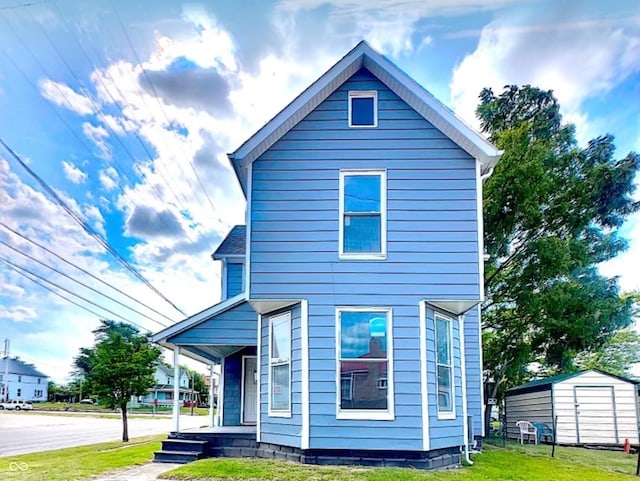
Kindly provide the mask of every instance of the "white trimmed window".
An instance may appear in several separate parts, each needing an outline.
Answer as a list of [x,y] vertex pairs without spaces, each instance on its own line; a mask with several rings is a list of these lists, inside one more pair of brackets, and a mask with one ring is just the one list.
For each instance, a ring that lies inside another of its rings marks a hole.
[[386,170],[376,170],[358,171],[352,170],[340,170],[339,189],[340,202],[339,207],[339,258],[344,259],[371,259],[378,260],[386,258],[386,243],[387,239],[386,224],[387,213],[386,198]]
[[337,393],[337,419],[394,419],[394,412],[392,342],[392,310],[385,308],[362,308],[345,307],[336,309]]
[[453,372],[453,351],[452,320],[439,314],[435,314],[436,359],[437,379],[437,401],[438,417],[442,419],[451,419],[455,418],[455,396]]
[[368,128],[377,127],[378,121],[377,91],[349,91],[348,96],[348,113],[349,127],[354,128]]
[[269,416],[291,417],[291,313],[287,312],[269,318]]

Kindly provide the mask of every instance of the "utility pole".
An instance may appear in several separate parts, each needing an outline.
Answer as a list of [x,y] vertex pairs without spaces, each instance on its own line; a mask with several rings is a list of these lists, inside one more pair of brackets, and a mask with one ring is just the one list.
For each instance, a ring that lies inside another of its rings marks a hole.
[[4,392],[3,401],[8,403],[8,396],[9,378],[8,380],[9,374],[9,352],[10,342],[7,337],[4,342],[4,353],[5,367],[3,379],[4,388]]

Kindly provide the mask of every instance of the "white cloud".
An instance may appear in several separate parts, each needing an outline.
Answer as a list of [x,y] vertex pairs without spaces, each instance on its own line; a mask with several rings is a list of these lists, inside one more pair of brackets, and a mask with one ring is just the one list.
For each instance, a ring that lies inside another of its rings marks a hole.
[[84,122],[82,126],[84,135],[96,145],[99,149],[101,153],[101,157],[107,159],[111,159],[111,153],[108,145],[105,141],[109,136],[108,132],[105,128],[100,125],[96,126],[88,122]]
[[81,170],[70,162],[63,160],[62,165],[65,176],[68,180],[75,184],[79,184],[84,183],[87,179],[87,173]]
[[89,98],[76,92],[66,84],[60,83],[47,79],[40,82],[40,88],[42,96],[49,100],[57,105],[64,107],[75,112],[80,115],[91,115],[95,110]]
[[29,322],[37,318],[38,314],[33,308],[29,306],[17,305],[18,306],[13,306],[6,309],[0,309],[0,317],[16,322]]
[[[278,5],[279,9],[286,12],[296,12],[314,10],[323,7],[330,7],[329,22],[346,25],[354,38],[364,38],[376,48],[395,57],[413,52],[416,46],[414,45],[417,21],[433,17],[451,17],[467,15],[478,12],[493,11],[518,2],[518,0],[428,0],[372,0],[364,2],[357,0],[281,0]],[[418,48],[424,47],[429,35],[419,40]]]
[[119,180],[119,176],[116,170],[112,167],[105,168],[107,169],[100,170],[99,175],[99,179],[102,186],[105,190],[111,190],[115,189],[118,185]]
[[637,25],[621,21],[617,23],[603,22],[596,28],[583,28],[580,22],[574,25],[555,21],[564,14],[559,6],[557,11],[552,9],[538,19],[540,24],[513,28],[516,19],[505,17],[500,18],[483,28],[475,51],[465,57],[454,70],[450,87],[452,107],[468,123],[478,127],[475,110],[478,104],[478,96],[483,87],[491,87],[498,94],[506,84],[529,84],[545,89],[552,89],[560,102],[563,113],[568,119],[576,122],[580,141],[584,142],[591,135],[587,115],[581,110],[584,99],[607,92],[640,69],[640,30]]

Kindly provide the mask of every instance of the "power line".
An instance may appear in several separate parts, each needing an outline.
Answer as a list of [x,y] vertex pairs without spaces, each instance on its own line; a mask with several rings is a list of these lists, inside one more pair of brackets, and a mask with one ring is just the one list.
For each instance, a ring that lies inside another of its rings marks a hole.
[[54,200],[59,206],[63,208],[68,215],[82,227],[84,231],[92,237],[105,249],[112,255],[131,273],[176,310],[186,317],[186,313],[179,308],[156,288],[135,268],[106,241],[88,224],[71,209],[46,182],[35,173],[4,141],[0,136],[0,143],[31,177],[33,177],[38,183]]
[[64,296],[58,292],[43,284],[34,278],[28,276],[28,275],[17,268],[9,264],[6,263],[4,264],[15,272],[45,289],[68,302],[77,306],[94,315],[99,318],[103,318],[104,316],[82,305],[75,301]]
[[121,319],[126,322],[129,322],[138,326],[144,329],[146,329],[138,324],[131,321],[117,313],[71,291],[51,281],[46,279],[30,270],[23,267],[17,265],[5,258],[0,256],[0,262],[2,262],[15,270],[17,269],[21,271],[25,272],[34,277],[63,291],[88,303],[104,311]]
[[[128,44],[130,47],[138,64],[141,68],[142,74],[149,86],[160,108],[160,109],[168,123],[168,124],[172,124],[165,109],[163,103],[160,99],[155,87],[151,81],[135,48],[120,16],[113,3],[112,4],[112,8]],[[203,184],[197,171],[191,162],[187,158],[187,162],[196,178],[203,192],[219,222],[224,225],[222,221],[219,217],[216,209]]]
[[[93,99],[91,94],[82,84],[59,51],[52,45],[80,86],[83,92],[95,110],[97,115],[101,118],[106,128],[110,134],[118,143],[132,161],[135,167],[135,160],[134,156],[114,130],[110,126],[103,111],[96,103]],[[12,24],[3,16],[5,22],[26,51],[37,64],[47,77],[51,78],[51,76],[38,58],[28,46],[14,28]],[[128,180],[131,185],[135,184],[118,161],[116,157],[111,158],[117,167],[117,171]],[[165,204],[155,185],[150,182],[149,184],[155,196],[161,204]],[[68,98],[56,82],[54,85],[59,94],[68,102]],[[165,217],[160,216],[160,221],[164,223],[167,228],[171,227]],[[185,235],[191,244],[195,245],[195,241],[190,237],[187,231],[184,231]],[[143,180],[147,180],[146,176],[140,169],[139,173]],[[65,121],[66,127],[73,131]],[[179,200],[174,192],[174,196],[179,203]],[[52,43],[48,36],[45,35],[51,44]],[[154,158],[150,157],[152,164]],[[167,183],[166,179],[163,176],[163,180]],[[5,50],[5,56],[9,56]],[[172,190],[170,185],[168,189]],[[16,62],[12,63],[16,66]],[[90,154],[94,154],[89,150]]]
[[[58,48],[52,40],[46,31],[39,22],[35,22],[38,27],[53,49],[74,79],[79,85],[85,95],[92,104],[96,111],[100,113],[104,120],[104,115],[100,106],[96,104],[91,95],[75,73]],[[102,80],[99,75],[96,78],[120,113],[125,119],[126,117],[122,108],[117,101],[106,84]],[[154,159],[149,149],[138,133],[134,131],[133,134],[149,159],[152,163]],[[157,171],[178,203],[180,203],[180,200],[170,184],[160,170]],[[95,66],[84,50],[80,43],[76,40],[81,50],[93,68],[97,70]],[[119,91],[121,97],[124,97],[118,87],[114,83],[114,87]],[[187,200],[183,194],[182,199],[186,204]],[[186,209],[184,203],[181,208]]]
[[0,243],[8,248],[32,261],[37,263],[76,283],[120,305],[125,308],[130,310],[146,318],[151,321],[156,323],[163,327],[167,327],[167,325],[150,317],[134,308],[133,308],[114,298],[76,279],[56,268],[49,265],[11,245],[0,239]]
[[0,7],[0,11],[10,10],[14,10],[22,8],[30,7],[42,4],[49,3],[51,3],[55,0],[42,0],[40,1],[30,2],[19,4],[4,6]]
[[108,287],[114,290],[135,302],[156,313],[174,324],[175,320],[142,302],[116,287],[108,283],[81,267],[69,261],[40,243],[18,232],[0,221],[0,226],[28,242],[40,248],[69,265],[79,270],[90,277]]

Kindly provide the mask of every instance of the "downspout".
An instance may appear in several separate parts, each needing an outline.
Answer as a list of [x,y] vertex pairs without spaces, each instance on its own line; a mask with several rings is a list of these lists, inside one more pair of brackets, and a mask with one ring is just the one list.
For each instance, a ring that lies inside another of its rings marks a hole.
[[461,353],[460,357],[461,361],[461,383],[462,391],[463,413],[463,419],[464,451],[465,461],[470,465],[474,464],[470,458],[469,445],[468,413],[466,379],[466,366],[464,336],[464,323],[465,315],[459,315],[458,318],[459,325],[460,349]]
[[483,182],[487,179],[493,174],[494,168],[495,167],[491,167],[486,173],[480,176],[481,183],[482,182]]

